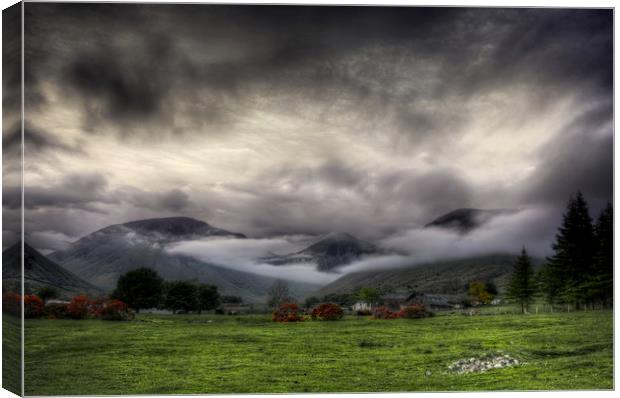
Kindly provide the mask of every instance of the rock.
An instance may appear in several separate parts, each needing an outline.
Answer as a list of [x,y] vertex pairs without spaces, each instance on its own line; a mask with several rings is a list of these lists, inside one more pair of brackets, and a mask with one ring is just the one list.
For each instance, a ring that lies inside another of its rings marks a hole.
[[[449,370],[458,374],[477,372],[484,372],[493,369],[500,369],[506,367],[519,365],[519,360],[512,358],[509,355],[506,354],[502,355],[486,355],[475,359],[475,357],[460,359],[447,366]],[[431,372],[427,370],[427,377]]]

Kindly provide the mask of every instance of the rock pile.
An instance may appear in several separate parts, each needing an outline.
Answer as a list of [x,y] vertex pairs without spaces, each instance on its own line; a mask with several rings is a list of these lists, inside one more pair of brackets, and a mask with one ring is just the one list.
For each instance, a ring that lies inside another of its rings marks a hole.
[[459,374],[477,372],[484,372],[488,370],[516,366],[522,363],[517,359],[513,358],[508,355],[492,355],[478,358],[473,357],[461,359],[449,365],[448,369],[452,372]]

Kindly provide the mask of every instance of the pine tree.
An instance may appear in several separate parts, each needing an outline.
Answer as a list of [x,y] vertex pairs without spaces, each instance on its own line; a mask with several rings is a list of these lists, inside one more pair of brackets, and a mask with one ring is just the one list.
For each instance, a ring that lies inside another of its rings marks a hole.
[[584,284],[588,297],[590,301],[600,303],[604,305],[610,305],[613,299],[613,209],[611,203],[608,203],[606,207],[601,213],[594,228],[597,246],[595,255],[593,261],[593,267],[591,275]]
[[523,247],[521,254],[517,259],[510,279],[507,291],[507,298],[515,302],[520,304],[522,313],[526,313],[530,304],[533,299],[536,292],[536,288],[534,278],[534,273],[530,258],[527,253],[525,247]]
[[550,304],[559,301],[577,304],[586,300],[586,282],[594,270],[593,262],[596,249],[596,242],[587,203],[579,190],[575,198],[571,197],[568,202],[562,225],[558,228],[555,241],[552,246],[555,254],[549,258],[541,270],[540,277],[543,293]]

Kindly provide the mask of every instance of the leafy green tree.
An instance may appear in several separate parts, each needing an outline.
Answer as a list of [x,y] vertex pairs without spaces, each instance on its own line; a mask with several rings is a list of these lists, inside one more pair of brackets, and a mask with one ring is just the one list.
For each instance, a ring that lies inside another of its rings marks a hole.
[[379,300],[380,298],[380,294],[379,290],[374,288],[369,287],[365,287],[358,290],[357,294],[357,298],[362,301],[370,303],[371,305],[375,305]]
[[193,283],[185,281],[175,281],[167,283],[166,293],[164,303],[165,308],[172,310],[175,313],[180,310],[189,311],[199,310],[200,304],[198,294],[198,287]]
[[128,272],[119,278],[116,288],[110,297],[120,300],[124,302],[137,312],[141,309],[156,307],[160,302],[163,289],[163,279],[153,270],[149,268],[139,268]]
[[479,281],[473,281],[469,283],[468,294],[471,300],[472,304],[488,304],[492,301],[493,297],[489,292],[486,283]]
[[541,278],[543,293],[550,305],[559,300],[564,302],[577,304],[585,299],[584,284],[593,271],[593,262],[596,249],[596,242],[591,218],[589,214],[588,206],[582,194],[578,191],[575,197],[569,198],[566,211],[563,216],[563,221],[557,232],[555,241],[552,246],[554,253],[546,262],[541,271]]
[[304,302],[304,307],[307,308],[312,308],[318,304],[322,302],[321,301],[318,297],[312,296],[311,297],[307,297]]
[[534,278],[534,271],[529,257],[524,247],[514,266],[512,274],[510,278],[506,295],[508,299],[518,303],[521,307],[522,313],[526,313],[529,305],[533,299],[536,292],[536,288]]
[[228,295],[223,295],[220,300],[222,304],[223,303],[234,304],[239,304],[243,303],[243,299],[242,298],[238,296]]
[[342,306],[348,307],[353,305],[358,299],[357,295],[355,294],[344,293],[340,294],[332,293],[322,297],[321,302],[328,302],[335,303]]
[[218,307],[220,303],[220,295],[217,286],[210,285],[206,284],[200,284],[198,287],[198,292],[199,312],[203,310],[207,311],[214,309]]
[[59,294],[58,290],[51,286],[42,286],[37,292],[37,296],[42,299],[44,303],[51,299],[60,297],[59,296]]

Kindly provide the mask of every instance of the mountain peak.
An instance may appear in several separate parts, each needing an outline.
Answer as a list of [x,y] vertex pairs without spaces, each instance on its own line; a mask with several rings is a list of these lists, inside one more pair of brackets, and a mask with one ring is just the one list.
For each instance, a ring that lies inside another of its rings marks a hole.
[[373,255],[381,253],[381,249],[372,243],[361,240],[350,234],[345,232],[332,232],[320,237],[318,241],[302,250],[294,253],[290,253],[286,255],[271,255],[260,259],[268,264],[279,265],[283,265],[299,263],[316,263],[319,271],[329,272],[338,267],[349,264],[357,260],[366,255]]
[[333,241],[358,241],[359,239],[348,233],[344,232],[331,232],[321,236],[320,241],[324,241],[328,240]]
[[203,221],[188,217],[168,217],[166,218],[157,218],[133,221],[122,224],[122,226],[129,228],[137,232],[149,234],[156,233],[171,236],[190,236],[194,235],[201,236],[232,236],[245,239],[245,235],[228,231],[214,227]]
[[423,227],[425,228],[436,227],[456,230],[461,233],[467,233],[476,228],[488,222],[493,218],[500,215],[510,214],[516,212],[516,210],[506,209],[491,209],[487,210],[483,209],[467,208],[460,208],[449,212],[437,218]]

